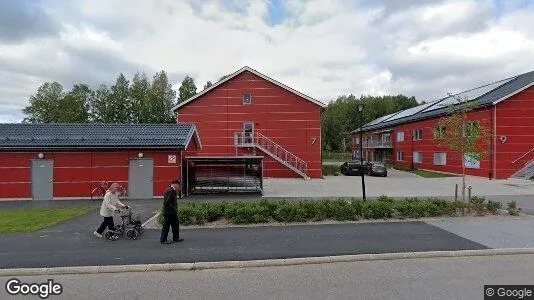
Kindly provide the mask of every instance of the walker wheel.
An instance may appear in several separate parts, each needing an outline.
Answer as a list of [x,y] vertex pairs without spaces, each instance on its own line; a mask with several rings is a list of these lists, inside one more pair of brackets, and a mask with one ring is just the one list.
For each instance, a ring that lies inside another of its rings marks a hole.
[[115,236],[114,232],[110,231],[107,231],[105,235],[105,238],[109,241],[114,241],[116,239]]
[[138,238],[139,234],[139,232],[135,229],[129,229],[126,233],[127,237],[131,240],[136,240]]

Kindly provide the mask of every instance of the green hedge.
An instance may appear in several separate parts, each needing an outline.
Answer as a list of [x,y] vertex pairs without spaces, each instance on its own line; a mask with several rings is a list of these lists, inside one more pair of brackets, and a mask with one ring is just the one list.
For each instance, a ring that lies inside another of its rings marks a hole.
[[[456,216],[474,212],[478,215],[482,215],[488,212],[496,214],[501,203],[490,201],[486,203],[484,198],[477,198],[471,203],[465,203],[458,201],[448,201],[431,198],[421,200],[416,198],[399,200],[383,196],[375,201],[365,201],[358,199],[340,200],[268,201],[264,200],[255,202],[215,203],[186,203],[179,205],[179,221],[181,225],[200,225],[210,222],[225,219],[235,224],[247,224],[277,222],[287,223],[329,220],[346,221],[352,221],[364,219],[415,218],[443,216]],[[161,213],[158,217],[158,223],[162,225],[162,216]]]
[[340,166],[330,165],[324,165],[323,164],[322,169],[323,176],[328,176],[332,175],[336,176],[340,175]]

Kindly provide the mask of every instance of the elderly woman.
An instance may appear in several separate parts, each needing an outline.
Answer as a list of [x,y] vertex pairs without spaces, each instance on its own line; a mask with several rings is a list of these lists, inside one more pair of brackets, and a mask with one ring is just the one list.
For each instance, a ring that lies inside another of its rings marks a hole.
[[112,183],[105,195],[100,210],[100,214],[104,219],[100,226],[94,233],[94,235],[100,238],[102,237],[102,234],[107,226],[109,230],[115,230],[114,222],[113,217],[114,212],[119,212],[118,207],[125,208],[127,209],[129,207],[119,201],[120,185],[117,183]]

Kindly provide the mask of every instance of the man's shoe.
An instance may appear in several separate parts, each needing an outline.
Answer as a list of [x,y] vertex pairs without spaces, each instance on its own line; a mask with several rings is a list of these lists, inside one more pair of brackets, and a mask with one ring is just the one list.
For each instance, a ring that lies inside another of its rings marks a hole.
[[102,238],[102,234],[100,234],[96,231],[95,230],[94,234],[96,237],[101,238]]
[[185,239],[182,238],[180,238],[176,240],[173,240],[173,242],[181,242]]
[[163,244],[170,244],[173,242],[167,241],[164,241],[159,243]]

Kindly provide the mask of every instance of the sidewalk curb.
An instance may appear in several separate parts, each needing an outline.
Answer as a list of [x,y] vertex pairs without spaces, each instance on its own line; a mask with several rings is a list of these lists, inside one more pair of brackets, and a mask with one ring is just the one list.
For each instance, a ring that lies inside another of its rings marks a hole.
[[184,263],[147,264],[127,265],[89,266],[62,267],[44,268],[24,268],[0,269],[0,276],[22,276],[45,275],[80,274],[116,273],[129,272],[139,272],[191,270],[215,269],[281,266],[312,264],[365,261],[429,258],[461,257],[480,256],[511,255],[530,254],[534,254],[534,248],[503,248],[501,249],[467,250],[453,251],[406,252],[402,253],[367,254],[332,256],[279,259],[236,261],[204,262]]
[[145,226],[159,216],[160,212],[157,212],[155,215],[150,218],[145,222],[140,226],[144,228],[145,228]]

